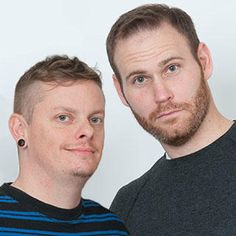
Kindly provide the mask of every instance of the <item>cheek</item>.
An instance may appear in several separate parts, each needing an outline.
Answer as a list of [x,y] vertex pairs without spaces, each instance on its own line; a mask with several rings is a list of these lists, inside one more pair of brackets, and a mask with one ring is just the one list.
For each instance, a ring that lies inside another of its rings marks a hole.
[[201,83],[203,78],[202,77],[201,71],[199,68],[199,66],[196,67],[193,67],[191,71],[190,70],[185,73],[180,79],[178,85],[177,83],[178,88],[175,88],[176,97],[179,96],[177,97],[183,98],[188,100],[192,100],[192,99],[196,94]]
[[140,115],[145,116],[151,112],[155,109],[156,109],[156,104],[152,95],[150,92],[146,92],[140,91],[141,92],[132,93],[128,93],[127,96],[127,100],[131,109]]
[[104,134],[104,130],[100,131],[95,131],[94,138],[93,136],[93,141],[98,149],[103,149],[104,141],[104,136],[105,138]]
[[47,150],[45,151],[51,150],[47,148],[51,148],[54,146],[58,143],[57,141],[60,137],[61,136],[57,133],[53,132],[49,128],[42,125],[38,125],[31,128],[31,131],[29,137],[29,143],[30,143],[35,146],[33,147],[36,148],[43,150],[41,151]]
[[188,102],[190,103],[194,101],[192,100],[194,100],[199,88],[200,84],[201,83],[195,84],[197,83],[193,84],[195,83],[188,85],[183,92],[179,94],[179,96],[181,99],[183,101],[188,103]]

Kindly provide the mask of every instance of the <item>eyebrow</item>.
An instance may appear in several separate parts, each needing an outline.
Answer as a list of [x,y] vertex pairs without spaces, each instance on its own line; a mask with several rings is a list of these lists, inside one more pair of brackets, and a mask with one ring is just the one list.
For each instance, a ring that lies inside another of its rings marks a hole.
[[99,114],[99,113],[103,115],[105,115],[105,110],[101,109],[103,110],[96,110],[91,114]]
[[[160,62],[158,64],[159,67],[162,67],[169,63],[170,61],[175,60],[183,60],[183,58],[181,57],[177,57],[178,56],[174,57],[171,57],[167,58]],[[148,73],[144,70],[136,70],[134,71],[133,71],[126,76],[125,79],[127,80],[131,77],[135,75],[146,74]]]
[[169,63],[170,61],[175,60],[183,60],[183,58],[181,57],[176,57],[178,56],[174,57],[171,57],[167,58],[160,62],[158,64],[159,67],[162,67]]
[[[70,107],[60,106],[53,108],[53,110],[61,110],[71,113],[77,113],[78,111]],[[99,110],[95,110],[91,113],[94,114],[100,113],[105,114],[105,110],[103,109],[97,109]]]
[[133,71],[125,77],[126,81],[131,77],[135,75],[146,74],[146,71],[142,70],[136,70],[134,71]]
[[77,111],[74,109],[69,107],[61,106],[56,106],[58,107],[54,107],[53,110],[63,110],[69,112],[74,113]]

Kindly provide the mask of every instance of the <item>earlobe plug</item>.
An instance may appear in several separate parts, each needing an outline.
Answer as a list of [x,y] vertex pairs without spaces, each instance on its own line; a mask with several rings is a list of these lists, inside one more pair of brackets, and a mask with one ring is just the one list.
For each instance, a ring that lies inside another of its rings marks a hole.
[[24,147],[25,145],[25,140],[23,139],[19,139],[17,143],[19,147]]

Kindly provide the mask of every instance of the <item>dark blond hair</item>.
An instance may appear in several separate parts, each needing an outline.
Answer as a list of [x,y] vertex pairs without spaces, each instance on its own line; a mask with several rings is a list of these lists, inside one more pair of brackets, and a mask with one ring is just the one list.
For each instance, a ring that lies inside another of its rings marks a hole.
[[120,85],[122,81],[119,72],[114,60],[114,56],[117,44],[118,41],[126,39],[138,32],[145,30],[151,30],[155,29],[165,22],[169,24],[173,27],[186,38],[189,44],[192,53],[195,59],[197,59],[197,51],[199,44],[199,39],[196,32],[194,25],[191,18],[187,13],[182,10],[178,8],[170,7],[166,5],[162,4],[147,4],[138,7],[121,15],[112,27],[109,33],[107,38],[106,45],[108,57],[110,64],[120,83]]
[[78,81],[83,80],[87,80],[94,81],[102,90],[102,84],[99,71],[91,68],[87,64],[80,60],[76,57],[70,58],[64,54],[64,56],[54,55],[55,56],[48,57],[44,60],[37,63],[24,73],[16,84],[14,102],[14,112],[23,115],[27,122],[31,122],[30,121],[33,111],[35,104],[42,98],[41,94],[40,87],[38,82],[53,83],[57,85],[68,85],[68,82],[72,83]]

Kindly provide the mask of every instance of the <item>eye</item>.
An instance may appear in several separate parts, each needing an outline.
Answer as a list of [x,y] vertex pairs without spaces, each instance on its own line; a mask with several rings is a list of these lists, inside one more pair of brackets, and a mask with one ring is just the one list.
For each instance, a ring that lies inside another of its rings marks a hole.
[[70,120],[70,117],[68,115],[63,114],[61,115],[60,115],[56,118],[61,122],[66,122]]
[[134,78],[133,83],[136,84],[140,85],[144,83],[146,80],[147,79],[143,76],[138,76]]
[[103,117],[99,117],[95,116],[90,119],[90,120],[92,124],[99,124],[103,123],[104,119]]
[[180,67],[181,68],[179,64],[175,63],[176,64],[172,63],[174,64],[170,64],[166,66],[164,70],[162,75],[163,75],[164,78],[175,78],[180,71]]
[[173,73],[177,71],[178,71],[179,67],[179,65],[173,64],[169,66],[168,66],[167,70],[167,74],[168,72]]

